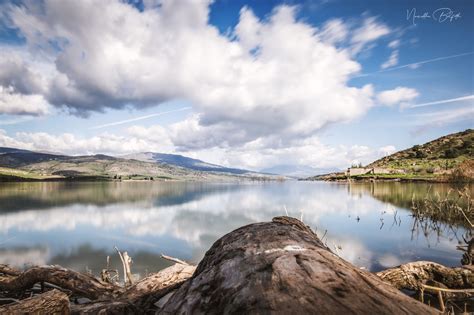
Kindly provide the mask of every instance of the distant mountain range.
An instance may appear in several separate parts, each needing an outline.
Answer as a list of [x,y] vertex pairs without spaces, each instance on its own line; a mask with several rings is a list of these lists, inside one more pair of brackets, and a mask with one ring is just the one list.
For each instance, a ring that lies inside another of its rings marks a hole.
[[290,177],[299,178],[305,178],[313,175],[317,175],[330,173],[335,172],[339,172],[340,170],[336,168],[315,168],[307,166],[299,165],[287,164],[282,165],[278,165],[268,168],[261,169],[260,172],[265,173],[282,175]]
[[328,168],[314,168],[306,166],[286,164],[263,169],[258,172],[243,169],[227,167],[180,155],[149,152],[130,154],[117,157],[100,154],[94,155],[74,156],[45,152],[39,152],[14,148],[0,147],[0,178],[4,180],[25,178],[36,179],[80,178],[111,178],[134,179],[155,178],[200,180],[215,179],[222,177],[249,177],[268,178],[280,176],[296,178],[303,178],[312,175],[339,171],[338,169]]
[[194,170],[206,172],[214,172],[225,173],[238,174],[257,173],[248,170],[233,168],[229,168],[218,165],[205,162],[201,160],[191,158],[180,155],[148,152],[139,153],[122,156],[122,158],[131,159],[146,162],[155,162],[178,166]]
[[122,156],[122,158],[131,159],[147,162],[155,162],[178,166],[198,171],[238,174],[257,174],[280,175],[297,178],[301,178],[316,174],[323,174],[331,172],[341,171],[336,168],[315,168],[307,166],[297,165],[278,165],[268,168],[262,169],[258,172],[251,171],[243,169],[223,167],[219,165],[208,163],[198,159],[195,159],[180,155],[149,152],[144,152],[142,153],[130,154]]
[[115,157],[101,154],[81,156],[71,156],[60,154],[51,154],[13,148],[0,147],[0,180],[47,180],[70,179],[134,179],[138,180],[145,179],[208,180],[238,180],[244,178],[260,179],[273,177],[271,175],[234,168],[228,168],[212,164],[178,155],[154,153],[142,153],[119,157]]

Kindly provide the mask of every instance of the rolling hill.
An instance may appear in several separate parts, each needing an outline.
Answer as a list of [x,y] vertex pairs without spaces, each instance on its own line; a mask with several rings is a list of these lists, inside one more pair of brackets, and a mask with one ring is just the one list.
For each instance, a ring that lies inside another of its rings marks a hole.
[[261,169],[260,172],[264,173],[282,175],[297,178],[304,178],[313,175],[325,174],[339,171],[341,170],[334,168],[314,168],[309,166],[288,164],[283,164],[281,165],[276,165],[272,167]]
[[180,159],[186,162],[195,161],[202,162],[201,166],[196,162],[194,169],[181,166],[176,163],[172,164],[169,156],[167,163],[165,159],[159,160],[140,160],[114,157],[100,154],[87,156],[76,156],[58,155],[11,148],[0,148],[0,180],[6,181],[17,180],[56,180],[60,179],[79,180],[105,180],[118,179],[137,180],[146,179],[201,180],[234,180],[264,178],[271,178],[262,174],[252,173],[242,170],[223,168],[197,160],[189,159],[184,157]]
[[237,174],[256,173],[248,170],[233,168],[229,168],[218,165],[205,162],[201,160],[191,158],[180,155],[149,152],[145,152],[143,153],[131,154],[122,156],[122,158],[138,160],[138,161],[162,163],[186,168],[198,171],[209,172],[215,172],[224,173]]
[[[415,180],[442,181],[474,181],[474,129],[469,129],[462,132],[455,133],[444,136],[421,145],[417,145],[377,160],[359,169],[363,172],[368,172],[357,175],[351,175],[351,179],[392,179]],[[342,172],[315,176],[306,179],[310,180],[346,180],[346,174]]]
[[448,163],[448,168],[452,168],[465,160],[474,158],[474,129],[468,129],[468,130],[444,136],[421,145],[416,145],[408,149],[403,150],[375,161],[367,166],[370,167],[382,167],[402,169],[409,169],[416,164],[421,168],[434,168],[434,172],[437,169],[447,168],[445,163]]

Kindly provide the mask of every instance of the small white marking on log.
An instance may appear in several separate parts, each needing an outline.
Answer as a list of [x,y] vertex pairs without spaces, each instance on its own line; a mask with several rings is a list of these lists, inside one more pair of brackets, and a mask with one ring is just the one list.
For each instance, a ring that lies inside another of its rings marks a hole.
[[286,246],[285,246],[284,250],[287,251],[305,251],[306,249],[298,245],[288,245]]
[[[265,250],[263,253],[268,254],[276,252],[285,251],[291,252],[294,251],[304,251],[308,250],[298,245],[288,245],[283,248],[278,248]],[[262,252],[257,252],[257,254],[261,254]]]
[[[275,252],[283,251],[283,249],[279,248],[277,249],[273,249],[265,250],[264,253],[267,254]],[[261,254],[261,252],[257,252],[257,254]]]

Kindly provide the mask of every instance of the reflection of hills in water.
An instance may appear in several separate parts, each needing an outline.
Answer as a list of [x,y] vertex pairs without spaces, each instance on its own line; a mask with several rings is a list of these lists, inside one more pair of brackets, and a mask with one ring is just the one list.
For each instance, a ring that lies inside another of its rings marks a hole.
[[213,185],[196,182],[180,182],[163,184],[158,182],[133,182],[121,183],[99,182],[76,183],[60,182],[44,182],[42,183],[10,183],[0,184],[0,212],[47,209],[49,208],[77,204],[84,204],[102,206],[119,203],[130,203],[147,201],[156,206],[168,206],[199,199],[208,194],[229,191],[238,187],[232,184],[217,184]]
[[[348,185],[347,188],[351,194],[355,195],[368,194],[379,200],[393,205],[397,207],[404,208],[410,211],[414,202],[419,207],[428,206],[438,199],[443,199],[447,197],[465,210],[467,206],[467,198],[459,198],[457,191],[464,191],[466,188],[471,200],[471,205],[474,194],[474,185],[470,184],[462,187],[453,187],[447,184],[419,183],[409,183],[375,182],[373,183],[359,183]],[[468,222],[462,218],[457,222],[453,222],[453,217],[460,217],[454,216],[447,211],[450,211],[445,209],[437,215],[437,219],[449,224],[458,224],[469,228]],[[420,209],[422,214],[424,209]]]

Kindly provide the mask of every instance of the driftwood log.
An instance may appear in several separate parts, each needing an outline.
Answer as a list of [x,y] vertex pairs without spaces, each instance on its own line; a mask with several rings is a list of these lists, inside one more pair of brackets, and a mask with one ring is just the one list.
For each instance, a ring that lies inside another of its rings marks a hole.
[[376,273],[382,280],[386,281],[398,289],[419,290],[422,286],[420,285],[430,282],[438,283],[443,285],[443,287],[455,289],[474,289],[474,268],[470,266],[454,268],[449,268],[433,262],[425,261],[419,261],[405,264]]
[[403,289],[417,291],[421,302],[424,302],[424,296],[426,292],[436,293],[438,306],[443,313],[447,304],[445,304],[447,298],[459,297],[464,298],[458,303],[465,311],[469,310],[474,312],[474,301],[472,298],[474,295],[474,267],[472,265],[454,268],[449,268],[433,262],[425,261],[419,261],[401,265],[397,267],[388,269],[377,273],[377,276],[399,289]]
[[21,273],[16,272],[16,275],[12,275],[12,268],[2,269],[5,265],[0,265],[0,273],[7,275],[0,277],[0,291],[13,292],[20,292],[32,287],[34,284],[48,282],[67,290],[77,293],[78,295],[93,299],[102,299],[115,297],[122,292],[122,288],[112,284],[101,281],[90,275],[81,273],[57,266],[49,266],[33,267]]
[[[22,272],[4,265],[0,265],[0,292],[7,292],[11,297],[20,294],[37,283],[48,283],[68,291],[74,296],[90,298],[91,302],[84,304],[75,304],[73,298],[70,308],[68,303],[68,308],[74,314],[126,314],[141,313],[145,310],[156,308],[154,305],[158,300],[177,287],[192,275],[196,267],[183,262],[169,267],[149,276],[126,288],[99,280],[89,275],[80,273],[57,266],[34,267]],[[11,306],[25,311],[18,313],[25,313],[38,314],[35,304],[42,305],[42,314],[56,314],[57,303],[45,303],[47,299],[55,300],[60,292],[55,290],[55,295],[46,295],[49,291],[32,299],[25,299]],[[9,313],[11,305],[5,305],[0,308],[0,314]],[[41,297],[42,303],[34,302],[36,298]],[[62,293],[62,299],[65,295],[67,302],[69,300],[66,294]]]
[[71,308],[73,314],[103,314],[104,311],[107,314],[131,314],[148,312],[153,313],[156,309],[155,303],[170,292],[178,287],[186,280],[191,277],[197,267],[186,264],[177,263],[177,264],[164,269],[143,279],[126,289],[122,294],[112,301],[108,300],[101,300],[83,305],[73,305]]
[[67,295],[57,290],[53,289],[53,290],[47,292],[30,298],[25,299],[20,302],[14,303],[1,307],[0,308],[0,314],[10,315],[23,314],[70,314],[69,299]]
[[[437,310],[403,294],[398,288],[416,289],[428,280],[447,282],[446,286],[467,289],[473,286],[472,269],[450,268],[428,262],[419,262],[387,270],[376,275],[357,268],[334,254],[323,244],[312,230],[297,219],[286,217],[277,217],[271,222],[251,224],[235,230],[216,241],[196,268],[178,259],[162,256],[176,264],[125,287],[57,266],[33,267],[23,272],[0,264],[0,295],[19,299],[25,296],[25,291],[40,283],[41,289],[55,287],[66,291],[69,296],[54,289],[15,303],[0,306],[0,314],[21,313],[47,314],[58,313],[89,314],[204,314],[240,314],[244,313],[265,314],[438,314]],[[406,280],[406,274],[411,275],[411,280]]]

